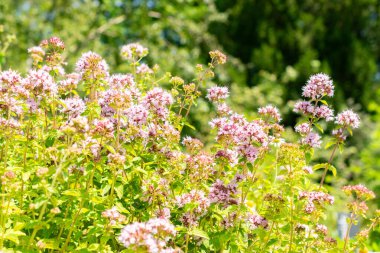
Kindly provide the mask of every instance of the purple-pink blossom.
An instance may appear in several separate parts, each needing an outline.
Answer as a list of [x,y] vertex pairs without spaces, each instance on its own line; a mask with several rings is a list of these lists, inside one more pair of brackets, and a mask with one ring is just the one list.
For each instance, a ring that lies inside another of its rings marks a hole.
[[302,96],[314,99],[319,99],[326,95],[330,97],[334,96],[334,89],[333,82],[328,75],[321,73],[320,74],[316,74],[311,76],[304,87],[303,86],[303,91]]
[[303,145],[307,145],[313,148],[319,148],[322,142],[321,140],[321,136],[313,132],[310,132],[306,137],[302,138],[301,142]]
[[360,117],[355,113],[352,110],[348,109],[350,110],[346,110],[340,113],[336,116],[336,120],[335,123],[342,126],[347,127],[358,128],[360,124]]
[[228,98],[229,94],[228,88],[226,87],[220,87],[216,86],[207,90],[208,92],[208,93],[206,97],[207,98],[211,101],[213,102],[217,102],[224,99]]

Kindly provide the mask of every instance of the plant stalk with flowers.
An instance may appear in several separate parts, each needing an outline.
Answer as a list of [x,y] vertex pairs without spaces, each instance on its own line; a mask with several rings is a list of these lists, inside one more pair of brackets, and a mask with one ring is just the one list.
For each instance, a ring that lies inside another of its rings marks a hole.
[[[342,189],[348,196],[349,227],[343,240],[330,238],[326,221],[327,207],[334,204],[334,197],[329,194],[324,184],[328,171],[338,174],[333,162],[336,151],[342,149],[348,134],[359,126],[360,120],[357,114],[350,110],[343,111],[335,116],[326,99],[335,93],[331,78],[324,74],[312,75],[304,87],[302,95],[306,100],[295,103],[294,111],[305,116],[294,128],[301,135],[297,142],[284,140],[279,110],[273,104],[259,108],[252,121],[228,107],[229,90],[227,85],[217,86],[212,82],[214,71],[227,61],[227,57],[219,51],[211,51],[209,66],[197,65],[194,79],[189,82],[180,77],[160,72],[159,66],[149,67],[144,61],[150,51],[136,42],[122,47],[121,54],[129,68],[129,73],[110,73],[110,68],[101,56],[93,52],[84,53],[77,62],[74,73],[65,73],[63,54],[66,45],[58,38],[53,37],[28,50],[34,63],[25,76],[11,70],[0,71],[0,251],[6,252],[276,252],[351,252],[358,248],[363,248],[368,234],[380,224],[379,210],[369,219],[367,202],[375,197],[373,192],[361,185],[346,186]],[[187,117],[206,88],[206,97],[216,110],[216,117],[209,120],[215,142],[205,144],[195,137],[183,136],[182,129],[191,126]],[[333,149],[327,163],[317,164],[313,162],[314,150],[322,146],[323,138],[317,131],[324,133],[322,120],[335,125],[327,145]],[[351,226],[360,220],[368,220],[367,227],[354,237],[349,238]],[[319,184],[309,177],[319,169],[323,169]]]

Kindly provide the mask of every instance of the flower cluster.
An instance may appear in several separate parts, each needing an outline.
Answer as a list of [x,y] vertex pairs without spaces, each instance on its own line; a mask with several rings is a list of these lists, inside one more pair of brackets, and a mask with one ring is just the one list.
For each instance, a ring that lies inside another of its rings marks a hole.
[[118,223],[123,223],[125,221],[126,217],[118,212],[116,208],[117,207],[113,207],[113,208],[107,210],[103,212],[102,213],[102,217],[108,218],[110,222],[111,225],[114,225]]
[[130,60],[137,59],[137,60],[144,57],[148,54],[148,49],[144,47],[138,43],[130,43],[132,44],[124,45],[121,49],[121,54],[124,59]]
[[359,184],[359,185],[348,186],[344,186],[342,189],[347,195],[352,194],[354,194],[357,198],[365,200],[367,200],[375,198],[375,196],[374,192],[370,190],[363,185]]
[[331,205],[334,203],[334,197],[330,195],[323,192],[318,192],[316,191],[308,192],[303,191],[299,193],[299,199],[305,199],[307,200],[307,204],[304,210],[305,210],[305,212],[309,214],[313,213],[316,209],[316,205],[321,206],[323,206],[324,203],[327,203]]
[[217,87],[213,87],[209,89],[208,88],[208,93],[206,97],[211,101],[214,102],[218,102],[227,98],[228,98],[229,94],[228,88],[226,87],[219,87],[215,86]]
[[312,75],[303,88],[303,91],[302,96],[310,98],[314,100],[319,99],[326,95],[330,97],[334,96],[334,88],[333,83],[329,76],[325,74],[321,73],[320,74]]
[[136,250],[140,248],[150,253],[154,253],[158,252],[163,253],[174,253],[179,251],[170,247],[167,247],[167,241],[171,238],[169,237],[175,236],[176,232],[175,227],[166,219],[154,218],[156,219],[151,219],[147,222],[143,223],[136,222],[128,225],[123,228],[119,237],[119,241],[127,248],[132,248]]

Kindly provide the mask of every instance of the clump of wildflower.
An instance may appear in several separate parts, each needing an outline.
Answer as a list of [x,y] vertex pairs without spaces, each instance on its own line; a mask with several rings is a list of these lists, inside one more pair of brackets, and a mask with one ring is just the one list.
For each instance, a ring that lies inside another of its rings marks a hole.
[[276,122],[280,122],[281,120],[281,116],[279,112],[278,108],[272,105],[267,105],[267,106],[259,108],[258,111],[259,114],[263,116],[271,118]]
[[345,110],[337,115],[335,123],[342,126],[347,127],[358,128],[360,124],[360,119],[358,115],[351,110]]
[[227,149],[223,149],[225,150],[220,150],[216,152],[215,157],[216,158],[223,159],[229,162],[230,166],[235,166],[238,162],[238,155],[239,155],[237,151],[235,150]]
[[160,88],[156,87],[149,91],[143,99],[143,104],[147,109],[151,110],[158,116],[165,118],[168,114],[168,110],[169,109],[165,108],[173,103],[173,99],[171,95],[167,92]]
[[166,219],[154,218],[156,219],[151,219],[147,222],[144,223],[136,222],[128,225],[123,228],[119,237],[119,241],[127,248],[132,248],[137,249],[137,247],[141,248],[146,251],[150,253],[163,252],[175,252],[174,250],[166,245],[171,236],[175,236],[176,232],[175,227]]
[[136,73],[142,75],[146,75],[153,74],[154,72],[147,64],[143,63],[136,68]]
[[193,138],[188,136],[183,139],[182,144],[192,153],[196,153],[202,149],[204,145],[203,144],[199,139]]
[[125,111],[125,115],[127,116],[128,120],[129,123],[135,126],[140,126],[146,123],[149,113],[145,107],[141,105],[133,105]]
[[50,170],[46,167],[42,167],[40,168],[36,171],[37,178],[38,177],[42,177],[48,173],[49,171]]
[[190,212],[187,212],[183,214],[180,219],[179,219],[182,224],[186,227],[194,227],[198,226],[198,222],[199,218],[195,214]]
[[71,74],[66,74],[65,79],[58,81],[58,89],[60,93],[63,93],[71,91],[76,89],[78,84],[80,80],[80,75],[76,73],[69,73]]
[[122,46],[121,51],[121,55],[124,59],[129,60],[137,60],[146,56],[148,53],[149,52],[147,48],[143,47],[141,44],[137,43],[132,43]]
[[316,148],[320,148],[320,146],[322,142],[321,140],[321,136],[313,132],[310,132],[306,137],[302,138],[301,143],[301,144],[311,146],[309,147]]
[[344,142],[345,141],[347,137],[344,133],[344,129],[342,128],[338,128],[340,129],[335,129],[332,131],[332,135],[340,142]]
[[218,50],[213,50],[215,51],[210,51],[209,54],[211,58],[213,63],[216,62],[214,63],[221,64],[225,64],[227,60],[227,56]]
[[135,82],[133,76],[128,74],[124,75],[122,74],[114,74],[109,77],[108,80],[110,87],[114,89],[120,89],[133,87],[135,86]]
[[76,64],[76,71],[81,74],[82,79],[95,79],[97,80],[105,78],[109,76],[108,69],[109,69],[108,65],[104,59],[99,55],[93,52],[90,51],[83,54],[82,55]]
[[334,120],[334,113],[332,109],[325,105],[321,105],[323,106],[316,107],[314,112],[314,116],[320,119],[325,119],[326,121],[330,121]]
[[228,115],[232,113],[232,111],[229,106],[225,103],[219,103],[217,106],[217,111],[220,116],[224,116]]
[[351,194],[360,199],[367,200],[369,200],[375,198],[375,196],[374,192],[370,190],[363,185],[359,184],[360,185],[356,185],[350,186],[352,185],[342,187],[343,193],[344,191],[347,195],[351,195]]
[[156,215],[158,218],[165,219],[169,219],[171,215],[170,213],[170,209],[168,208],[161,208],[163,209],[159,209],[156,213]]
[[311,191],[313,192],[306,192],[304,191],[299,193],[299,199],[307,199],[307,204],[305,207],[305,212],[309,214],[310,214],[316,210],[316,206],[314,205],[319,205],[320,207],[323,203],[327,203],[331,205],[334,203],[334,197],[330,195],[323,192]]
[[184,194],[176,197],[177,206],[182,207],[187,204],[191,203],[196,205],[194,212],[200,215],[204,214],[206,212],[210,205],[210,200],[206,197],[204,192],[199,190],[192,190],[190,193]]
[[123,223],[126,219],[126,217],[118,212],[115,206],[110,209],[106,210],[103,212],[102,213],[102,217],[108,218],[111,225],[114,225],[118,223]]
[[111,120],[106,118],[100,120],[96,119],[93,121],[94,129],[91,131],[95,134],[101,135],[104,136],[111,137],[113,136],[114,126]]
[[179,86],[184,84],[184,80],[180,77],[176,76],[172,77],[171,78],[169,81],[172,85],[177,86]]
[[114,153],[110,153],[107,157],[108,157],[109,164],[110,163],[118,165],[122,165],[124,164],[126,159],[125,156],[117,153],[113,154]]
[[20,83],[22,79],[19,73],[16,71],[10,69],[5,71],[0,72],[0,91],[3,93],[8,92],[8,90],[12,88],[16,88],[15,86]]
[[54,50],[61,51],[65,49],[65,46],[63,41],[58,37],[51,37],[51,38],[47,40],[43,40],[40,44],[40,47],[43,48],[48,48]]
[[217,87],[213,87],[207,90],[208,92],[207,96],[206,96],[209,100],[213,102],[217,102],[224,99],[228,98],[229,94],[228,88],[226,87],[219,87],[215,86]]
[[326,236],[328,232],[328,230],[326,226],[321,224],[317,224],[315,230],[316,232],[322,235]]
[[231,183],[227,185],[224,184],[221,180],[217,179],[215,183],[211,186],[210,190],[209,197],[211,203],[218,203],[223,204],[225,208],[226,207],[230,205],[233,205],[238,203],[234,196],[237,192],[237,186],[235,183]]
[[56,94],[58,90],[58,88],[52,76],[47,72],[41,69],[37,70],[30,70],[27,77],[23,80],[23,86],[28,90],[32,92],[36,95],[49,94]]
[[268,221],[263,217],[259,215],[250,214],[247,218],[247,220],[251,229],[255,229],[260,227],[266,229],[268,226]]
[[187,169],[191,172],[189,176],[193,179],[201,179],[203,180],[209,177],[213,170],[214,162],[214,157],[209,154],[205,152],[200,152],[192,156],[189,156],[186,160]]
[[61,110],[61,112],[69,115],[69,118],[74,117],[74,118],[82,114],[85,110],[85,105],[84,101],[80,98],[79,97],[75,97],[73,98],[68,98],[62,101],[64,106],[63,107]]
[[35,46],[28,49],[28,52],[35,63],[38,63],[43,61],[45,55],[45,51],[40,47],[39,46]]
[[306,84],[303,88],[303,93],[301,94],[305,97],[312,98],[313,100],[322,98],[322,97],[328,95],[326,96],[332,97],[334,94],[334,88],[333,83],[329,76],[325,74],[321,73],[320,74],[312,75],[309,79]]
[[310,124],[308,123],[303,123],[301,124],[300,124],[295,127],[295,131],[301,134],[301,135],[305,135],[309,134],[312,130]]
[[294,107],[293,111],[297,113],[301,113],[306,115],[310,115],[314,114],[315,108],[310,102],[306,101],[298,101],[294,106]]

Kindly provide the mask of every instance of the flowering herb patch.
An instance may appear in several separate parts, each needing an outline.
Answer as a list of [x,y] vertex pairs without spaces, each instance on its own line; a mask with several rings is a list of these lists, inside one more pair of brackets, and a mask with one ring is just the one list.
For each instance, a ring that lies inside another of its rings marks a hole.
[[[130,73],[111,74],[108,65],[101,56],[93,52],[84,53],[75,66],[75,72],[66,74],[62,55],[65,45],[59,38],[54,37],[30,49],[33,66],[24,77],[12,70],[0,71],[0,171],[1,179],[0,248],[2,252],[295,252],[349,252],[364,246],[368,234],[380,221],[380,211],[355,238],[349,238],[349,230],[360,218],[366,218],[367,208],[366,201],[375,198],[374,193],[361,185],[346,186],[342,189],[348,196],[349,227],[343,240],[333,239],[326,226],[326,207],[334,204],[334,199],[323,185],[328,171],[338,174],[332,162],[337,150],[343,148],[347,135],[360,125],[359,116],[349,109],[335,115],[325,99],[334,95],[334,86],[329,76],[322,74],[312,75],[304,87],[302,94],[306,100],[295,103],[294,111],[303,115],[305,119],[294,127],[300,138],[294,143],[282,139],[281,115],[276,107],[269,105],[259,109],[257,118],[250,120],[230,109],[226,103],[229,93],[228,87],[212,87],[202,94],[218,65],[224,64],[228,58],[219,51],[210,52],[211,61],[207,66],[197,65],[195,77],[190,83],[168,74],[160,76],[157,66],[151,68],[140,61],[148,54],[148,49],[136,43],[123,46],[120,53],[130,67]],[[216,141],[205,146],[200,140],[192,137],[181,137],[182,128],[189,125],[187,119],[199,96],[204,96],[215,105],[217,117],[209,120]],[[331,158],[325,163],[312,165],[313,150],[324,145],[318,132],[324,132],[320,120],[335,126],[325,147],[331,149]],[[322,171],[319,184],[308,178],[318,168]]]

